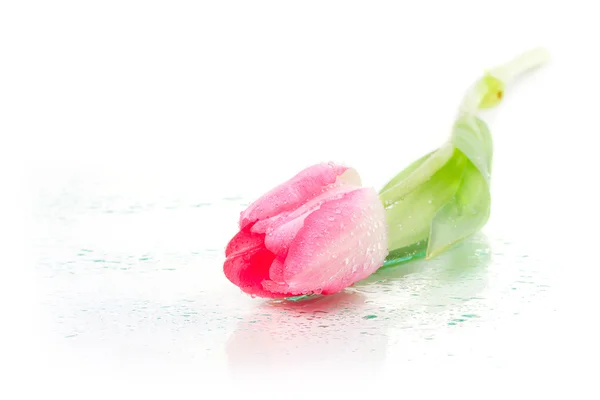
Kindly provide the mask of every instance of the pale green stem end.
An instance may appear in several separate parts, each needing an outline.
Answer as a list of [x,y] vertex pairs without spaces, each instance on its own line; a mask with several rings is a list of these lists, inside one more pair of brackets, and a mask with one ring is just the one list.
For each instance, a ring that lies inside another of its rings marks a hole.
[[503,97],[505,87],[525,72],[540,66],[549,60],[550,56],[547,50],[543,48],[537,48],[524,53],[510,61],[506,63],[491,69],[468,90],[461,104],[459,114],[462,115],[475,115],[478,109],[493,107],[500,103]]

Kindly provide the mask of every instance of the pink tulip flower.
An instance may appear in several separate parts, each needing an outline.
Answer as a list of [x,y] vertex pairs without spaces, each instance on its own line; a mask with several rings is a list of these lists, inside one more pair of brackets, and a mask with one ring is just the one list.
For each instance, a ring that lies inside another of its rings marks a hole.
[[239,231],[231,240],[226,249],[224,272],[227,278],[245,292],[254,296],[280,298],[310,294],[332,294],[338,292],[373,273],[382,265],[387,254],[387,227],[384,207],[374,189],[361,187],[360,177],[354,169],[329,163],[311,166],[284,183],[271,190],[249,206],[240,216]]

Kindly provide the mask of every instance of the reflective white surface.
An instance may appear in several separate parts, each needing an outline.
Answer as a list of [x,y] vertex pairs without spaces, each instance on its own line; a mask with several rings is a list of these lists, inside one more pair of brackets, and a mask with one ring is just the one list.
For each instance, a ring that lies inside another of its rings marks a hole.
[[[450,377],[454,386],[477,387],[482,396],[506,390],[512,395],[549,393],[560,385],[576,398],[591,393],[595,368],[586,365],[598,359],[598,230],[598,99],[597,14],[573,1],[567,19],[562,8],[546,2],[476,2],[362,4],[326,2],[301,5],[255,2],[230,7],[214,1],[184,7],[125,3],[81,7],[40,5],[35,12],[19,8],[9,49],[17,61],[7,75],[15,78],[5,110],[10,119],[15,161],[25,173],[26,192],[19,204],[26,212],[25,226],[35,302],[34,329],[21,329],[17,343],[32,350],[19,387],[71,396],[154,397],[175,395],[186,386],[185,396],[208,397],[208,388],[260,395],[267,389],[246,393],[250,379],[305,398],[327,392],[312,389],[318,381],[335,393],[372,395],[377,390],[409,393],[450,387],[442,383]],[[553,53],[552,63],[507,89],[503,105],[484,115],[495,141],[491,219],[482,232],[433,261],[418,260],[378,273],[338,295],[299,302],[266,301],[245,296],[222,275],[223,249],[236,230],[237,216],[247,203],[311,163],[333,160],[356,167],[366,185],[379,187],[404,166],[446,140],[461,95],[481,71],[541,43]]]
[[[502,201],[510,202],[509,196],[500,194],[495,202],[496,211],[485,230],[432,261],[417,260],[381,271],[340,294],[295,302],[252,299],[227,281],[222,273],[223,248],[235,230],[236,219],[249,200],[232,195],[221,199],[204,198],[204,188],[170,182],[169,191],[156,190],[164,184],[157,179],[148,191],[137,175],[134,180],[125,174],[104,172],[99,179],[87,172],[73,174],[59,186],[40,178],[42,190],[36,202],[34,224],[37,284],[46,338],[79,361],[99,366],[144,364],[187,371],[220,371],[235,379],[281,373],[310,374],[320,371],[342,370],[372,376],[389,373],[406,364],[456,362],[468,369],[480,364],[511,369],[549,367],[545,363],[555,357],[576,357],[579,346],[594,352],[595,340],[586,329],[598,298],[594,291],[585,292],[598,274],[577,248],[585,244],[587,239],[561,236],[538,220],[547,210],[533,208],[538,199],[521,198],[521,208],[501,212]],[[181,177],[181,171],[171,171]]]

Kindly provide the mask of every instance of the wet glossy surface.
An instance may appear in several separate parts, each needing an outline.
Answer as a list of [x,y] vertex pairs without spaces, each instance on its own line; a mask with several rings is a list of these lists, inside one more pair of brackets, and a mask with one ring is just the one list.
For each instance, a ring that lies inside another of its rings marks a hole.
[[[75,176],[60,187],[41,192],[35,212],[37,271],[40,300],[49,338],[76,358],[131,363],[158,363],[175,367],[214,368],[236,377],[263,371],[302,371],[339,366],[369,374],[390,371],[391,366],[427,359],[471,360],[505,367],[547,352],[547,345],[561,339],[553,325],[570,300],[563,297],[570,273],[546,249],[547,236],[530,237],[495,218],[487,229],[432,261],[416,260],[382,270],[340,294],[293,301],[269,301],[245,296],[222,275],[223,247],[234,230],[237,216],[249,201],[239,197],[204,201],[198,191],[179,185],[178,198],[153,194],[132,180],[107,174],[104,179],[82,180]],[[535,227],[525,224],[524,232]]]

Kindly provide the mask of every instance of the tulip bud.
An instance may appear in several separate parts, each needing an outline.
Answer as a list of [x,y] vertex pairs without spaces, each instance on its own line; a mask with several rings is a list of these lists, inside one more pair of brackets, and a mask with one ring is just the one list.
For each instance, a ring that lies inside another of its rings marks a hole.
[[385,222],[385,212],[375,189],[362,187],[358,173],[353,169],[329,163],[313,165],[260,197],[241,213],[238,232],[231,240],[226,249],[224,271],[227,278],[245,292],[255,296],[275,298],[283,298],[301,295],[336,293],[373,273],[383,264],[387,251],[387,228]]

